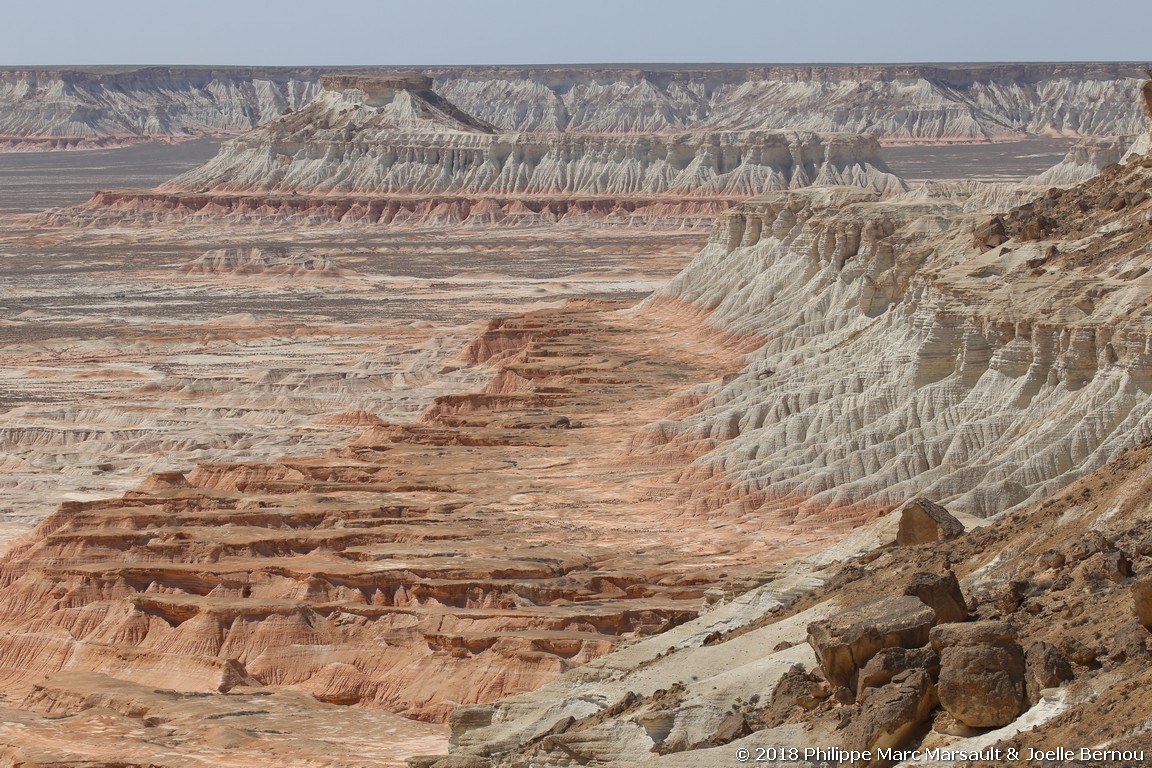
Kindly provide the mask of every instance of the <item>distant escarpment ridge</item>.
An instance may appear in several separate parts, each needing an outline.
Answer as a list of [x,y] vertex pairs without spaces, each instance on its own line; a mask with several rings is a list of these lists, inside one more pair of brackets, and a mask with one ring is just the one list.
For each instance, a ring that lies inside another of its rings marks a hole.
[[[1004,140],[1039,135],[1079,137],[1135,134],[1143,129],[1134,97],[1148,64],[1133,62],[1097,63],[831,65],[606,65],[498,67],[428,67],[420,72],[448,100],[503,132],[531,131],[629,133],[784,129],[875,134],[882,143],[924,143]],[[393,77],[404,73],[396,68],[258,68],[246,67],[34,68],[0,68],[0,150],[78,148],[240,133],[304,106],[320,91],[322,77],[368,75]]]
[[145,67],[129,69],[103,68],[80,69],[18,68],[0,69],[0,151],[93,148],[156,141],[188,139],[208,135],[235,135],[307,104],[319,89],[320,69]]
[[874,137],[797,131],[716,131],[667,134],[503,133],[430,90],[431,80],[418,75],[390,76],[341,75],[324,77],[324,90],[303,110],[287,114],[224,145],[216,158],[150,191],[100,191],[82,208],[56,216],[93,223],[128,217],[206,216],[248,220],[289,219],[311,222],[378,223],[532,222],[577,217],[632,221],[671,217],[683,222],[711,218],[738,201],[761,192],[818,185],[853,185],[884,193],[902,192],[906,186],[883,163]]

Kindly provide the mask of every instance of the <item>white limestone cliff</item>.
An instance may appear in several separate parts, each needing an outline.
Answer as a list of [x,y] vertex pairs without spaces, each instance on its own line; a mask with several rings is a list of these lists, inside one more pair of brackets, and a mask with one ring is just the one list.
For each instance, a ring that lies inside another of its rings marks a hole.
[[754,349],[743,372],[699,393],[703,400],[696,415],[683,422],[656,424],[639,451],[678,450],[700,456],[690,476],[710,479],[687,500],[694,509],[761,509],[770,520],[811,532],[843,529],[919,493],[940,500],[956,511],[986,516],[1047,494],[1100,465],[1116,451],[1152,436],[1152,316],[1145,310],[1152,288],[1147,240],[1149,196],[1103,197],[1093,189],[1020,209],[1039,227],[1064,226],[1081,216],[1089,233],[1003,235],[995,246],[974,246],[972,230],[987,224],[991,214],[965,213],[963,199],[914,193],[884,201],[865,191],[839,188],[768,194],[741,204],[720,219],[709,247],[642,311],[702,312],[720,337],[749,339]]

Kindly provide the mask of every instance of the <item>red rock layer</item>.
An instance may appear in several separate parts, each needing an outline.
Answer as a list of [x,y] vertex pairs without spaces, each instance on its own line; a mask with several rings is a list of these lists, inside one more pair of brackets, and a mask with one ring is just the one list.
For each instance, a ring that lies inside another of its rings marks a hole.
[[423,719],[443,719],[457,703],[482,702],[533,688],[609,650],[619,638],[648,634],[694,615],[707,591],[763,571],[762,552],[728,521],[684,517],[651,487],[670,466],[625,458],[638,426],[680,404],[665,398],[738,363],[733,352],[715,352],[681,328],[650,326],[641,318],[595,303],[496,321],[461,354],[461,362],[499,366],[487,391],[440,397],[414,425],[376,424],[339,452],[267,463],[213,463],[157,477],[119,499],[65,504],[0,562],[0,687],[21,692],[55,672],[90,672],[150,687],[207,692],[265,686],[294,688],[326,702],[380,706]]

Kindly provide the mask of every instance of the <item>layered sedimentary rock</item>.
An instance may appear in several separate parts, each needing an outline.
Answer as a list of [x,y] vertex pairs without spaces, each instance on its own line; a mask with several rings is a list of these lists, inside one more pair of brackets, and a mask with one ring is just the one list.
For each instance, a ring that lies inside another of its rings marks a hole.
[[[884,142],[988,141],[1031,135],[1102,136],[1137,133],[1142,125],[1132,98],[1144,73],[1142,65],[1111,63],[1056,63],[1023,65],[858,65],[714,67],[491,67],[431,68],[425,71],[445,97],[503,131],[674,133],[683,131],[789,129],[823,132],[876,133]],[[20,148],[95,146],[143,140],[182,138],[191,134],[240,132],[277,116],[286,108],[297,109],[316,93],[321,75],[334,70],[287,68],[156,68],[121,70],[96,69],[56,70],[7,69],[0,72],[0,103],[7,118],[0,125],[4,145]],[[366,71],[389,76],[397,71],[378,68]]]
[[328,76],[324,91],[305,109],[265,125],[226,144],[215,159],[147,193],[103,192],[87,204],[91,217],[101,211],[220,216],[255,218],[274,216],[348,222],[509,223],[610,217],[617,219],[710,216],[741,199],[766,190],[795,188],[816,184],[851,184],[887,193],[902,190],[904,184],[883,165],[875,139],[863,136],[761,131],[662,134],[498,133],[489,125],[462,112],[428,88],[432,81],[418,76],[389,79],[360,76]]
[[184,270],[189,274],[221,274],[311,277],[335,277],[348,273],[325,255],[287,248],[264,248],[254,247],[217,249],[208,252],[192,261]]
[[308,69],[175,67],[152,67],[121,70],[110,68],[68,69],[0,69],[0,149],[57,149],[113,146],[142,141],[184,139],[195,136],[239,133],[307,104],[318,90],[318,71]]
[[815,66],[782,66],[684,71],[647,69],[582,71],[569,69],[468,69],[435,71],[438,89],[455,102],[503,128],[543,130],[651,131],[655,130],[784,128],[878,134],[886,142],[980,141],[1025,135],[1109,135],[1137,132],[1143,125],[1133,99],[1143,78],[1143,66],[1134,64]]
[[[751,201],[721,225],[710,249],[640,313],[696,312],[722,334],[759,332],[764,345],[749,356],[749,367],[717,388],[699,387],[697,426],[690,439],[670,421],[632,450],[708,454],[680,483],[710,477],[731,492],[722,474],[738,467],[746,484],[764,482],[754,503],[772,527],[788,521],[805,528],[834,525],[838,508],[884,507],[889,492],[933,491],[949,508],[927,501],[951,533],[909,541],[900,509],[817,554],[789,563],[782,576],[679,628],[616,651],[543,688],[487,706],[463,707],[453,716],[452,759],[494,767],[573,762],[611,766],[724,766],[767,745],[803,745],[809,761],[850,759],[839,749],[942,749],[935,765],[1003,765],[1003,751],[956,757],[949,750],[1048,749],[1065,742],[1104,745],[1111,751],[1091,759],[1111,766],[1146,760],[1149,650],[1145,605],[1152,552],[1146,524],[1150,426],[1148,241],[1152,238],[1152,158],[1138,158],[1071,189],[1052,191],[1001,216],[965,222],[963,207],[919,209],[923,197],[878,203],[857,192],[829,190]],[[986,526],[961,511],[994,512],[1025,502]],[[859,762],[887,766],[908,756],[873,753]]]
[[814,529],[866,518],[921,492],[963,512],[986,516],[1043,496],[1100,465],[1117,450],[1149,436],[1148,342],[1152,319],[1148,312],[1149,171],[1138,163],[1111,167],[1087,184],[1066,192],[1057,190],[1002,217],[965,212],[972,198],[927,190],[883,202],[862,190],[818,189],[763,196],[739,205],[721,219],[712,242],[692,265],[649,302],[647,311],[696,311],[718,334],[755,334],[763,341],[741,373],[706,393],[696,417],[652,429],[649,440],[636,449],[685,451],[702,457],[691,474],[714,479],[716,496],[693,499],[701,510],[751,504],[777,521]]
[[456,706],[530,689],[608,651],[620,638],[649,635],[694,616],[709,588],[732,586],[759,564],[745,548],[746,536],[726,526],[700,538],[701,521],[677,517],[645,484],[665,467],[619,461],[630,434],[655,411],[667,412],[684,376],[702,377],[734,364],[732,352],[711,352],[686,331],[649,328],[614,305],[591,303],[494,322],[459,353],[457,365],[490,367],[494,376],[482,390],[438,397],[416,423],[399,424],[362,414],[348,415],[368,428],[342,450],[273,462],[205,462],[187,471],[158,473],[119,499],[66,503],[0,562],[5,633],[0,636],[0,681],[6,691],[34,696],[44,677],[58,673],[101,675],[138,686],[204,693],[286,688],[310,693],[322,702],[379,706],[422,719],[441,720]]

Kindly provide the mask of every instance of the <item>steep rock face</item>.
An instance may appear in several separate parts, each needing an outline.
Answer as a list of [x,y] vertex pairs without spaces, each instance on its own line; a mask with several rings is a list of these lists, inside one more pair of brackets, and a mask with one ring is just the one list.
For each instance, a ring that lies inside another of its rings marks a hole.
[[1147,438],[1152,414],[1148,259],[1149,171],[1137,163],[1115,167],[1070,193],[1057,190],[994,221],[1004,232],[996,246],[973,246],[972,229],[986,226],[989,216],[965,213],[966,198],[934,199],[927,192],[881,202],[864,190],[816,189],[764,196],[739,205],[720,220],[711,243],[695,262],[641,310],[701,313],[718,334],[756,335],[762,342],[740,374],[704,393],[698,415],[678,424],[657,425],[635,448],[639,452],[667,450],[701,456],[688,476],[711,478],[717,495],[692,498],[698,509],[757,507],[778,521],[815,531],[866,518],[921,492],[959,512],[988,515],[1042,496],[1098,466],[1119,449]]
[[124,71],[0,69],[0,149],[50,149],[113,146],[140,141],[188,138],[192,136],[239,133],[307,104],[318,91],[317,71],[304,69],[291,70],[231,68],[227,69],[152,67]]
[[[445,132],[426,135],[393,124],[381,127],[358,123],[358,132],[334,121],[330,128],[299,134],[282,133],[285,124],[275,123],[228,144],[214,160],[159,187],[159,191],[257,192],[319,194],[436,194],[552,196],[600,196],[747,197],[762,191],[820,184],[850,184],[886,191],[902,190],[902,184],[883,165],[875,139],[860,136],[764,131],[660,135],[532,134],[489,134],[472,131]],[[330,101],[325,94],[311,108],[342,111],[349,106],[343,99]],[[350,121],[366,115],[349,113]]]

